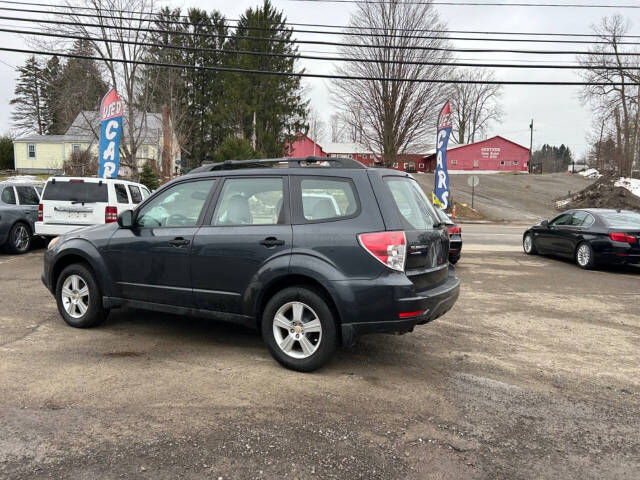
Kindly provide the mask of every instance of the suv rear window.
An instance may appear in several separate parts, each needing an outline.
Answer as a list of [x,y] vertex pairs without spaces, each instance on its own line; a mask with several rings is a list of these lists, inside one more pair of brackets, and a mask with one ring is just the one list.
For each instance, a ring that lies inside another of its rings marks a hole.
[[352,185],[348,180],[331,178],[302,178],[301,185],[303,213],[305,220],[312,221],[335,219],[342,217],[348,217],[354,215],[358,209],[358,205]]
[[48,182],[43,193],[43,200],[60,201],[69,201],[83,203],[95,203],[99,202],[108,203],[108,193],[107,184],[103,182],[87,182],[59,181],[53,182]]
[[432,229],[436,223],[440,223],[436,212],[422,189],[415,180],[404,177],[385,177],[386,182],[391,191],[392,196],[399,211],[406,224],[406,228],[417,230],[425,230]]

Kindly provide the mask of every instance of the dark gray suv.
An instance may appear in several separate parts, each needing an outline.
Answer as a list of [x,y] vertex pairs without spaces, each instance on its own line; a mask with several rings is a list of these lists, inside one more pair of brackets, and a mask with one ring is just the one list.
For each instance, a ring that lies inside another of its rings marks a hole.
[[28,183],[0,182],[0,245],[11,253],[21,254],[27,252],[30,248],[35,230],[34,225],[38,218],[38,212],[41,187]]
[[408,174],[392,170],[367,168],[352,159],[303,158],[229,162],[204,166],[163,186],[134,210],[122,213],[116,223],[88,228],[53,239],[45,255],[43,282],[56,298],[60,314],[69,325],[83,328],[99,324],[110,310],[124,305],[180,315],[205,316],[257,328],[275,359],[288,368],[310,372],[326,363],[338,344],[351,344],[359,334],[378,332],[407,332],[444,314],[454,305],[459,293],[459,281],[448,261],[449,235],[420,186]]

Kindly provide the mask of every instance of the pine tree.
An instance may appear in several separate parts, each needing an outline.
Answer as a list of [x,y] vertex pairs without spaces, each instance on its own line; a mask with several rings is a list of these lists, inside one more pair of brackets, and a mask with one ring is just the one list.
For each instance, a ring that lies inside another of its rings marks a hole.
[[18,68],[19,76],[15,89],[15,96],[10,103],[13,107],[12,117],[14,128],[21,133],[34,132],[41,135],[45,134],[47,130],[46,117],[42,95],[42,70],[35,56],[32,56],[27,59],[24,66]]
[[157,189],[159,185],[159,176],[148,163],[145,163],[142,168],[139,179],[139,182],[146,186],[150,191]]
[[42,70],[42,87],[41,92],[42,102],[47,134],[62,134],[64,132],[59,123],[59,111],[58,106],[61,82],[62,70],[62,65],[58,56],[54,56],[49,59],[46,65]]

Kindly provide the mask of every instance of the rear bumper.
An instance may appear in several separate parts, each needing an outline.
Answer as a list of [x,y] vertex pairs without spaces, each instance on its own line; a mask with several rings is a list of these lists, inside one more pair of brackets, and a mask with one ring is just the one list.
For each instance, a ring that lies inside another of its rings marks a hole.
[[35,234],[43,236],[53,236],[53,237],[65,234],[78,229],[87,227],[84,225],[79,225],[57,224],[50,224],[42,222],[35,222]]
[[391,332],[396,333],[404,333],[412,331],[416,325],[422,325],[434,320],[448,312],[453,306],[458,298],[460,290],[460,281],[456,276],[454,267],[450,265],[447,279],[444,283],[436,287],[420,292],[416,292],[412,295],[396,299],[396,311],[401,312],[423,312],[409,318],[387,319],[377,321],[342,323],[342,331],[343,343],[349,344],[358,336],[363,334]]

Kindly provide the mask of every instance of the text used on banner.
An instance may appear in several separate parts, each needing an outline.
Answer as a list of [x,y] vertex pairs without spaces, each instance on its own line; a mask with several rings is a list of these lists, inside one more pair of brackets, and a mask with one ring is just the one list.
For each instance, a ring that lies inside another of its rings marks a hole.
[[102,101],[100,109],[101,128],[99,152],[99,171],[98,176],[101,178],[116,178],[119,170],[119,150],[122,127],[123,103],[116,91],[112,88],[105,96]]

